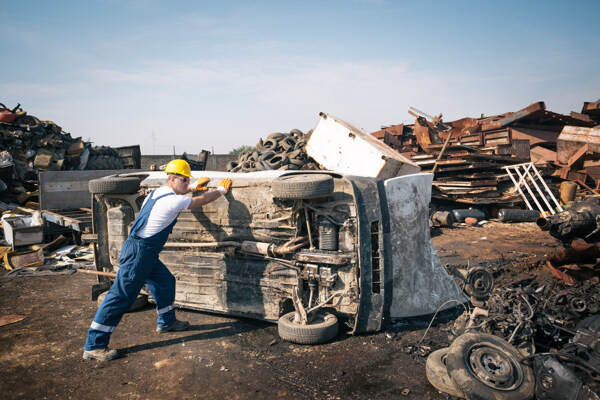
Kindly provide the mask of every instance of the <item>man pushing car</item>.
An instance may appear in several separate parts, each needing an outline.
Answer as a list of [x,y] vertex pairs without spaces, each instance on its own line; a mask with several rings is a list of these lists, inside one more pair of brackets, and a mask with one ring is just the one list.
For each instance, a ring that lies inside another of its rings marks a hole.
[[114,282],[97,312],[90,327],[84,349],[83,358],[107,361],[119,356],[118,350],[109,350],[108,344],[112,333],[125,313],[134,302],[143,286],[147,287],[157,305],[157,332],[162,333],[186,330],[189,326],[189,322],[177,320],[173,306],[176,281],[174,277],[164,264],[159,260],[159,256],[176,222],[180,212],[187,209],[196,209],[217,199],[227,193],[231,185],[231,181],[228,177],[221,181],[216,190],[194,197],[185,196],[190,192],[207,189],[201,186],[209,182],[209,178],[201,178],[190,184],[191,172],[189,164],[183,160],[173,160],[166,165],[167,180],[165,185],[151,192],[146,198],[138,215],[134,221],[120,254],[120,267]]

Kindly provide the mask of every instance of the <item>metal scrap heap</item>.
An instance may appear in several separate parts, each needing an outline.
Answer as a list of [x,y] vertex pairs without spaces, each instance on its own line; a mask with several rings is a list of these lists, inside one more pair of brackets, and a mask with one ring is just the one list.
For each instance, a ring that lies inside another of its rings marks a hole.
[[385,127],[371,134],[420,166],[423,172],[435,172],[433,198],[472,204],[514,205],[522,200],[504,166],[532,162],[541,170],[543,175],[555,177],[557,181],[570,180],[577,182],[582,188],[593,190],[589,185],[597,185],[600,180],[600,100],[593,103],[585,102],[581,113],[573,112],[569,115],[558,114],[547,110],[544,102],[534,103],[521,110],[488,117],[464,118],[450,122],[442,122],[442,116],[433,117],[413,108],[408,113],[416,118],[413,125],[402,124]]
[[95,147],[89,142],[84,142],[80,137],[74,138],[54,122],[47,120],[43,121],[21,109],[20,104],[10,109],[0,102],[0,200],[10,203],[14,202],[22,204],[37,196],[38,171],[121,169],[126,168],[139,168],[139,146],[134,146],[118,149],[103,146]]

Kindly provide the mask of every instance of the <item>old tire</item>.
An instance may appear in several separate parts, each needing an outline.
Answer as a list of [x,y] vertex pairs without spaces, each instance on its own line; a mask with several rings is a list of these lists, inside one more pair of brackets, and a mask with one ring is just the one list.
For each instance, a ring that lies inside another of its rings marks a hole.
[[140,187],[140,180],[135,177],[110,177],[104,178],[90,180],[88,186],[90,193],[97,194],[121,194],[134,193],[138,191]]
[[467,399],[480,400],[524,400],[533,398],[535,386],[533,371],[529,367],[519,363],[522,356],[517,349],[502,339],[490,334],[470,332],[458,337],[449,348],[446,358],[446,364],[450,377],[458,389],[463,392]]
[[319,344],[329,341],[337,336],[338,330],[338,321],[336,316],[330,313],[322,312],[317,313],[312,321],[305,325],[298,324],[294,323],[294,318],[295,312],[291,312],[282,316],[278,322],[278,332],[280,337],[284,340],[295,343],[302,344]]
[[447,348],[442,348],[431,353],[426,360],[426,374],[429,381],[433,387],[444,393],[446,393],[458,398],[465,399],[464,395],[455,385],[452,381],[448,373],[446,366],[446,356],[449,349]]
[[14,122],[24,129],[28,129],[31,131],[37,130],[41,128],[41,123],[39,119],[33,116],[29,115],[22,115],[24,116],[17,117],[15,121]]
[[113,156],[109,155],[99,155],[95,156],[90,156],[86,165],[85,170],[103,170],[124,169],[122,160],[118,157]]
[[[134,302],[128,310],[127,312],[130,312],[135,311],[142,308],[148,304],[148,296],[143,294],[138,294],[138,295]],[[100,306],[104,300],[108,292],[102,292],[104,293],[100,294],[97,300],[98,307],[101,307]]]
[[288,175],[279,177],[273,180],[271,184],[271,189],[274,197],[282,199],[305,199],[321,197],[330,195],[333,191],[334,182],[332,176],[321,174],[296,174],[294,175]]

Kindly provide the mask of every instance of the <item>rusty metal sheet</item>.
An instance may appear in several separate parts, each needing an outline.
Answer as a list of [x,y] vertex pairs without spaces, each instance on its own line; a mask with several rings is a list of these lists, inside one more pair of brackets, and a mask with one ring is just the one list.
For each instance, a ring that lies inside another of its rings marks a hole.
[[557,143],[557,161],[561,164],[568,164],[571,157],[578,152],[583,144],[588,144],[589,151],[600,153],[600,128],[592,128],[569,126],[565,126],[558,138]]
[[425,119],[421,117],[417,117],[415,121],[414,129],[414,133],[417,139],[417,142],[426,153],[430,153],[433,151],[428,147],[433,144],[441,144],[442,142],[432,124]]
[[571,141],[584,143],[588,143],[600,145],[600,127],[589,128],[585,127],[569,126],[565,126],[560,134],[556,140],[563,141]]
[[536,146],[530,150],[531,160],[535,163],[552,162],[556,162],[557,155],[555,151],[550,150],[540,146]]
[[582,109],[582,113],[588,113],[591,111],[596,111],[596,110],[600,111],[600,99],[594,102],[584,102],[583,108]]
[[538,103],[533,103],[525,108],[513,113],[509,113],[499,118],[493,117],[481,121],[482,129],[484,131],[488,130],[497,129],[505,126],[517,121],[530,115],[537,111],[545,110],[545,102],[536,102]]

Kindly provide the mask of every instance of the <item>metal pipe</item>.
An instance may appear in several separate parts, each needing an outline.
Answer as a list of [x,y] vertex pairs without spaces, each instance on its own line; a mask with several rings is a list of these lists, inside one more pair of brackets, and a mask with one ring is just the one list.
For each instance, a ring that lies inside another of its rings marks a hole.
[[197,243],[167,243],[163,246],[166,248],[178,248],[182,247],[203,248],[229,247],[241,248],[242,244],[238,242],[230,241],[225,241],[221,242],[217,242]]
[[304,206],[304,211],[306,222],[309,240],[309,249],[314,249],[313,244],[311,229],[309,221],[308,211],[306,206]]

